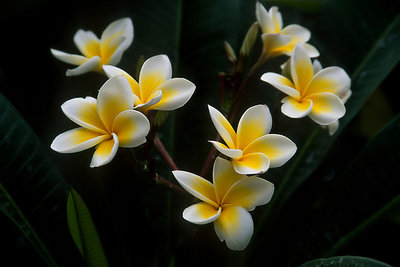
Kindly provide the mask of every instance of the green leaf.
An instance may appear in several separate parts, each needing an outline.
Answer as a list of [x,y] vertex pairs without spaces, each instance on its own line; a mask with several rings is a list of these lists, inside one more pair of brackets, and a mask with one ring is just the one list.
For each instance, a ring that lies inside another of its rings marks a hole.
[[[49,159],[40,141],[31,128],[8,100],[4,96],[0,94],[0,205],[0,209],[21,231],[37,252],[49,266],[55,266],[56,264],[51,253],[43,240],[43,236],[49,243],[53,239],[57,240],[58,232],[57,233],[52,230],[54,225],[60,225],[59,231],[63,231],[62,217],[60,217],[60,211],[65,200],[67,187],[58,171]],[[41,218],[46,218],[46,220],[41,220]]]
[[337,256],[337,257],[318,259],[307,262],[299,266],[302,267],[326,267],[331,266],[352,267],[390,267],[391,265],[386,264],[386,263],[369,258],[356,256]]
[[102,245],[90,213],[86,205],[78,193],[71,187],[67,202],[67,216],[69,229],[75,243],[82,255],[86,259],[88,266],[108,266],[108,263],[104,253]]

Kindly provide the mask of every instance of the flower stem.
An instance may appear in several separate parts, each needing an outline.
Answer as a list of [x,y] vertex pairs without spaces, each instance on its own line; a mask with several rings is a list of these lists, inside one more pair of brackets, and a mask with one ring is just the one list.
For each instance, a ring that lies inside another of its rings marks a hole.
[[157,134],[155,134],[154,139],[154,144],[157,149],[166,162],[170,167],[173,170],[177,170],[179,169],[172,158],[169,154],[162,142],[159,138]]

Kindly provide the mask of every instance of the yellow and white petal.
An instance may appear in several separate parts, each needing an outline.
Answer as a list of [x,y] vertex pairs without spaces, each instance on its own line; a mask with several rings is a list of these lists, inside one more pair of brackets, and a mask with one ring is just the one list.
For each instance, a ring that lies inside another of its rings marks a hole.
[[275,32],[277,33],[281,31],[283,24],[283,22],[281,14],[278,10],[278,7],[274,6],[272,6],[269,11],[270,16],[272,17],[273,23],[275,27]]
[[307,43],[303,43],[303,45],[307,52],[310,58],[314,58],[319,56],[320,54],[319,52],[314,46]]
[[223,205],[227,205],[240,206],[250,211],[254,210],[256,206],[267,204],[271,199],[273,195],[274,191],[274,185],[270,182],[264,179],[257,177],[248,177],[248,178],[240,180],[233,185],[227,193],[225,198],[223,201]]
[[295,98],[296,98],[300,97],[300,93],[296,90],[293,83],[287,78],[282,75],[277,74],[275,73],[270,72],[266,73],[261,76],[261,80],[265,81],[284,93]]
[[229,207],[224,207],[219,217],[214,223],[214,228],[220,240],[223,241],[225,240],[227,247],[233,250],[244,250],[247,246],[252,236],[254,230],[254,226],[252,218],[249,212],[245,209],[239,206],[227,206]]
[[78,30],[74,36],[74,42],[75,44],[82,54],[88,58],[91,58],[95,56],[100,56],[100,41],[95,34],[91,31]]
[[297,149],[295,143],[288,138],[282,135],[274,134],[269,134],[261,137],[256,140],[249,145],[243,152],[247,154],[259,152],[263,153],[269,158],[270,162],[270,168],[280,167],[284,164],[289,160],[290,160],[295,153]]
[[101,119],[108,131],[112,131],[111,130],[115,119],[121,112],[133,109],[133,105],[134,100],[130,85],[127,79],[123,76],[116,76],[107,80],[104,84],[99,91],[97,101],[97,108],[99,115]]
[[263,33],[275,33],[275,27],[273,19],[266,9],[265,8],[261,3],[257,1],[256,4],[256,16],[258,23],[259,24],[261,28]]
[[220,157],[217,157],[214,163],[213,170],[213,182],[217,198],[219,203],[224,199],[227,192],[238,180],[243,179],[248,177],[246,175],[238,174],[235,170],[231,161],[224,159]]
[[145,112],[152,109],[152,106],[156,104],[162,100],[163,94],[161,90],[157,90],[147,99],[149,100],[145,103],[140,104],[136,106],[135,105],[135,109]]
[[214,187],[210,182],[199,176],[185,171],[176,170],[172,172],[174,176],[178,182],[184,189],[197,198],[217,208],[220,206],[217,203]]
[[135,110],[127,110],[122,112],[115,118],[112,129],[112,132],[116,134],[118,138],[120,147],[136,147],[146,142],[146,137],[149,132],[150,128],[150,124],[146,116],[140,112]]
[[71,99],[62,104],[61,108],[65,115],[74,122],[81,126],[90,130],[104,134],[108,134],[98,114],[97,109],[97,100],[92,97],[87,97],[85,98],[77,98]]
[[281,30],[281,33],[289,36],[292,38],[291,42],[299,43],[300,42],[304,43],[308,41],[310,39],[311,35],[310,31],[302,26],[296,24],[292,24],[287,26]]
[[266,155],[262,153],[253,153],[249,154],[246,154],[243,156],[238,160],[232,160],[233,165],[236,172],[240,174],[244,174],[248,175],[255,174],[261,174],[265,172],[269,169],[270,163],[270,161]]
[[118,20],[111,23],[103,32],[101,38],[101,46],[100,48],[103,61],[111,65],[115,65],[119,63],[123,53],[132,43],[134,35],[133,25],[130,18],[123,18]]
[[351,80],[347,74],[342,68],[338,67],[328,67],[323,69],[316,74],[311,81],[308,87],[307,92],[308,95],[317,94],[327,92],[335,94],[340,95],[344,94],[349,91]]
[[339,120],[336,121],[328,125],[328,131],[330,135],[334,135],[334,134],[337,130],[339,127]]
[[321,125],[327,125],[332,123],[344,116],[346,110],[344,105],[338,96],[334,94],[330,93],[319,93],[321,94],[316,94],[309,96],[313,103],[313,108],[309,115],[312,120]]
[[135,79],[126,72],[123,70],[117,67],[109,65],[103,65],[103,69],[105,73],[108,77],[109,78],[117,76],[122,75],[128,80],[135,98],[134,103],[135,106],[141,103],[139,97],[140,96],[139,85]]
[[158,55],[150,58],[145,61],[142,66],[139,77],[139,84],[141,93],[140,98],[143,103],[150,101],[148,99],[153,93],[159,85],[168,80],[171,79],[172,73],[172,67],[168,56],[164,55]]
[[202,203],[198,203],[190,206],[183,211],[183,218],[188,221],[195,224],[201,225],[209,223],[214,221],[219,218],[219,217],[221,213],[221,207],[217,208],[207,203],[203,202]]
[[242,150],[238,149],[231,149],[226,146],[223,144],[216,141],[210,141],[208,142],[212,143],[217,150],[224,155],[230,158],[235,159],[239,158],[243,155]]
[[283,99],[282,100],[283,105],[281,107],[281,111],[287,116],[291,118],[301,118],[307,116],[311,111],[313,106],[313,102],[309,99],[304,99],[300,101],[292,97],[288,96]]
[[69,64],[76,65],[80,65],[89,60],[88,58],[81,55],[71,54],[67,53],[54,49],[50,49],[51,52],[53,56],[62,61]]
[[265,105],[256,105],[251,107],[244,112],[239,121],[237,130],[236,145],[237,148],[243,150],[252,142],[258,138],[270,132],[272,125],[272,117],[268,107]]
[[65,132],[58,135],[53,141],[51,145],[51,148],[56,151],[62,153],[70,153],[79,152],[85,150],[94,146],[110,137],[109,135],[105,135],[80,127]]
[[101,61],[100,57],[96,56],[94,56],[82,64],[77,67],[72,69],[68,69],[66,72],[66,76],[75,76],[83,74],[91,71],[95,71],[100,70],[101,62]]
[[196,87],[193,83],[186,79],[182,78],[175,78],[168,80],[157,87],[156,90],[162,90],[162,96],[161,101],[151,107],[151,109],[160,110],[167,110],[167,111],[176,109],[181,107],[187,103],[193,94]]
[[313,69],[311,61],[308,55],[307,51],[302,44],[298,44],[294,49],[291,58],[291,73],[292,77],[295,87],[300,93],[303,97],[303,92],[306,90],[308,85],[313,77]]
[[233,149],[237,148],[235,147],[236,139],[236,134],[234,130],[228,120],[216,109],[209,105],[208,106],[210,116],[215,127],[217,131],[222,138],[226,143],[229,148]]
[[313,62],[313,69],[314,75],[323,69],[322,65],[319,60],[315,59]]
[[261,36],[263,43],[263,52],[267,54],[270,57],[278,56],[284,52],[284,48],[291,42],[291,38],[290,36],[279,33],[265,33],[261,35]]
[[92,158],[90,165],[91,168],[96,167],[102,166],[110,162],[115,156],[117,152],[119,144],[117,135],[113,133],[112,134],[112,138],[102,141],[96,148],[96,150]]

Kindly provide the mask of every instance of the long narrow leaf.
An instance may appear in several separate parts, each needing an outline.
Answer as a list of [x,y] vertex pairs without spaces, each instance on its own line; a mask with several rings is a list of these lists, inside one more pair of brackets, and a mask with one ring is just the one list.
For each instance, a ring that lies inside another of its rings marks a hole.
[[[56,265],[54,258],[48,247],[50,242],[56,251],[57,246],[56,241],[64,237],[64,218],[62,210],[66,195],[66,186],[61,175],[50,160],[40,141],[31,128],[8,100],[0,93],[0,178],[1,196],[0,201],[1,211],[21,230],[25,237],[48,265],[52,266]],[[55,226],[60,227],[55,230]]]
[[88,265],[97,267],[108,266],[108,264],[97,230],[93,221],[89,210],[79,194],[72,188],[68,196],[67,207],[67,215],[70,232],[77,247],[86,260]]

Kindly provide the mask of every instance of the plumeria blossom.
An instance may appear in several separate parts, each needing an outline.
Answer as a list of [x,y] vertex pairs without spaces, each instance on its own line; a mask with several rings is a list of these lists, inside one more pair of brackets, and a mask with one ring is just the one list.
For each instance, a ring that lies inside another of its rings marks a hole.
[[261,36],[264,44],[263,53],[265,57],[273,57],[284,54],[290,56],[294,48],[298,43],[302,43],[306,49],[310,57],[315,57],[319,56],[318,50],[313,46],[307,43],[311,36],[310,31],[300,25],[294,24],[289,25],[283,28],[283,22],[281,14],[276,6],[271,7],[268,12],[260,2],[256,2],[256,18],[262,30],[262,34]]
[[282,104],[281,111],[290,118],[301,118],[308,115],[312,120],[321,125],[328,125],[333,123],[345,115],[345,108],[342,100],[350,93],[350,79],[346,72],[340,67],[329,67],[315,72],[313,66],[305,48],[300,44],[296,46],[290,61],[290,79],[284,76],[274,73],[266,73],[262,75],[261,80],[267,82],[279,90],[288,95],[288,96],[282,99]]
[[96,148],[89,167],[96,167],[104,165],[110,162],[114,157],[119,147],[125,147],[129,148],[136,147],[146,142],[146,137],[150,128],[150,124],[147,118],[141,113],[133,109],[133,97],[130,88],[129,82],[122,76],[117,76],[106,81],[99,91],[97,99],[91,97],[81,98],[75,98],[67,101],[61,106],[62,110],[66,116],[81,127],[76,128],[62,133],[55,138],[51,145],[52,150],[62,153],[68,153],[79,152],[95,146]]
[[242,250],[246,248],[252,236],[254,227],[252,218],[249,212],[253,210],[256,206],[263,205],[269,202],[272,197],[274,190],[273,184],[259,177],[250,177],[236,173],[231,162],[227,160],[217,157],[214,163],[213,172],[213,183],[212,183],[201,177],[185,171],[173,171],[173,174],[181,186],[191,194],[202,201],[201,202],[190,206],[183,211],[183,218],[192,223],[201,225],[213,222],[216,233],[221,242],[225,240],[227,247],[233,250]]
[[176,109],[186,104],[193,94],[196,87],[193,83],[186,79],[182,78],[172,78],[172,67],[168,56],[164,55],[158,55],[147,59],[143,64],[139,76],[139,82],[123,70],[114,66],[107,65],[103,66],[104,71],[108,77],[112,77],[122,75],[127,78],[131,86],[131,89],[134,95],[134,101],[135,109],[138,109],[144,112],[150,110],[164,110],[168,111]]
[[111,23],[103,32],[100,39],[91,31],[78,30],[74,36],[74,43],[83,55],[70,54],[55,49],[51,49],[51,53],[58,59],[69,64],[78,65],[76,68],[67,70],[66,75],[71,76],[79,75],[91,71],[102,71],[102,65],[106,64],[115,65],[119,63],[124,52],[132,43],[134,35],[132,22],[130,18],[123,18]]
[[272,126],[272,118],[269,110],[266,105],[257,105],[247,109],[240,119],[236,133],[228,120],[215,108],[208,106],[211,118],[219,134],[225,142],[226,145],[216,141],[210,141],[218,151],[232,160],[233,166],[236,171],[241,174],[253,174],[266,172],[269,168],[280,167],[285,163],[293,156],[297,149],[296,145],[289,139],[284,136],[276,134],[269,134]]

